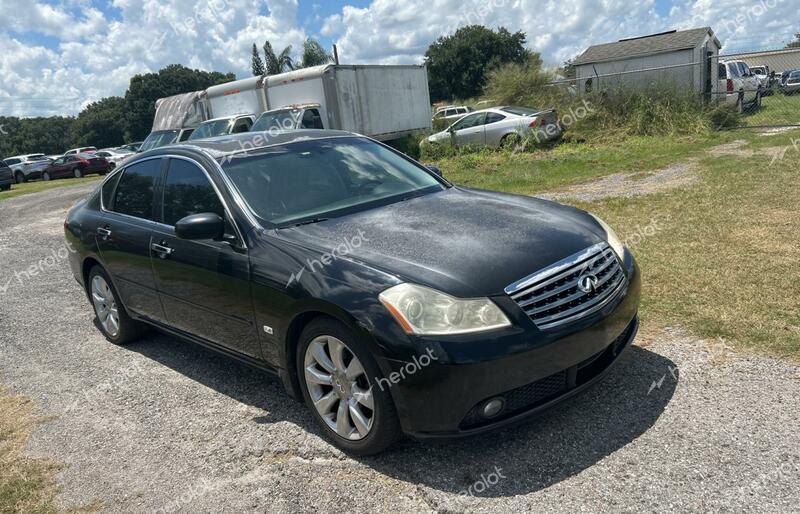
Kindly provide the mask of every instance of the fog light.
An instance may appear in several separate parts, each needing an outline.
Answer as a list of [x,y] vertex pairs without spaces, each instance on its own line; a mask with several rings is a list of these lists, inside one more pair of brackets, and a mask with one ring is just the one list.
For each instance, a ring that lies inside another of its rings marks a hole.
[[504,406],[504,400],[498,397],[490,400],[485,403],[482,409],[482,415],[487,418],[493,417],[500,413]]

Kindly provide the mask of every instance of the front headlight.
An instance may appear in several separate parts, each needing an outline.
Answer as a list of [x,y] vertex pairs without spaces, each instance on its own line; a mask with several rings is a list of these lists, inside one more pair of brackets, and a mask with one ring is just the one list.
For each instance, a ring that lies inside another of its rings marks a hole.
[[598,217],[593,214],[589,213],[601,226],[606,231],[606,238],[609,245],[617,255],[621,262],[624,262],[624,253],[625,245],[619,238],[615,232],[608,224]]
[[395,318],[407,333],[422,335],[439,335],[458,334],[490,330],[510,326],[510,322],[503,312],[488,298],[466,299],[459,299],[426,287],[405,283],[393,287],[381,293],[379,299]]

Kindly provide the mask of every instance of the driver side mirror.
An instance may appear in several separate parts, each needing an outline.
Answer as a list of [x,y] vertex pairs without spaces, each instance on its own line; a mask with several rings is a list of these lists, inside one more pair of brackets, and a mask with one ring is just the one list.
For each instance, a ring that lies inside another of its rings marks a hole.
[[178,238],[188,240],[218,240],[223,238],[225,229],[225,221],[218,215],[214,213],[200,213],[187,216],[179,220],[175,226],[175,232]]

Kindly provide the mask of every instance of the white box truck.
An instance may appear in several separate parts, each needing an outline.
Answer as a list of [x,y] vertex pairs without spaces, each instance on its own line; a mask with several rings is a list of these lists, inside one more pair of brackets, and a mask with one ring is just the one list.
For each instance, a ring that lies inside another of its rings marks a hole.
[[255,131],[286,130],[307,128],[343,130],[358,133],[384,141],[397,139],[417,131],[431,129],[431,111],[426,66],[410,65],[342,65],[328,64],[265,77],[263,83],[266,104],[269,110],[261,115],[251,130]]
[[205,91],[198,91],[157,99],[155,106],[156,111],[151,132],[141,145],[139,152],[145,151],[176,142],[186,141],[200,124],[208,118],[207,108],[204,99]]
[[193,140],[249,131],[257,116],[267,109],[263,86],[263,77],[256,76],[209,87],[205,92],[205,102],[209,116],[195,131],[189,139]]

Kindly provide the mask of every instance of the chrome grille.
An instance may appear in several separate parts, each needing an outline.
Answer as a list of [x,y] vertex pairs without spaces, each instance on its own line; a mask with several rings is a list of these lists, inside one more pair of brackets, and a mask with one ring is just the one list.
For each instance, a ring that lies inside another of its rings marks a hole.
[[[587,316],[609,303],[623,288],[626,282],[625,274],[613,250],[605,243],[600,243],[554,264],[507,287],[505,291],[530,317],[539,329],[549,329]],[[579,279],[588,274],[597,278],[593,289],[587,292],[579,287]]]

